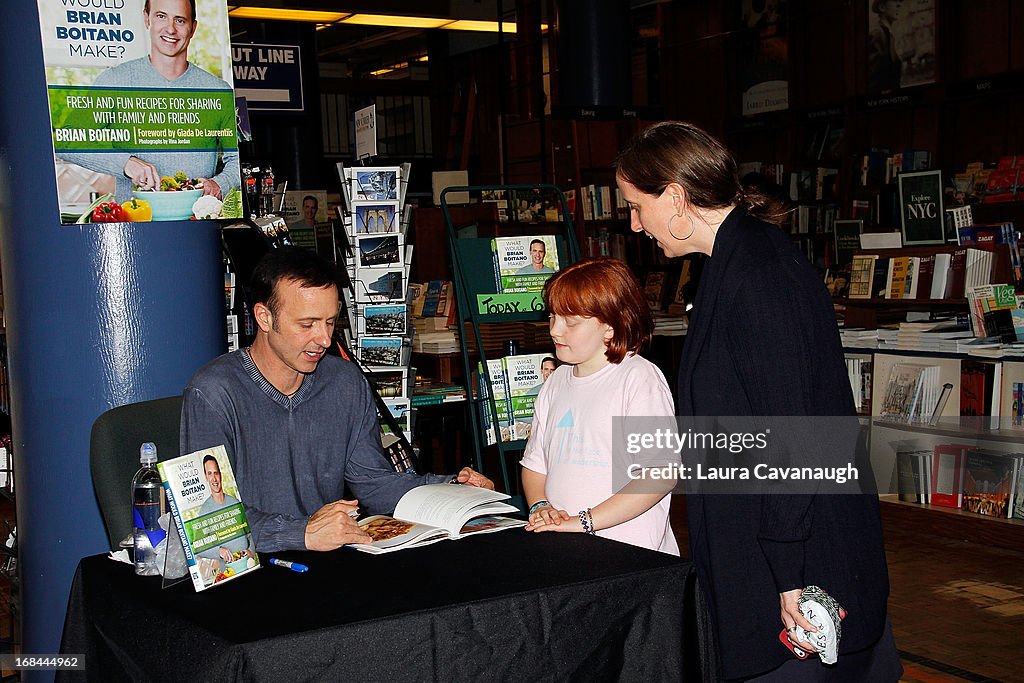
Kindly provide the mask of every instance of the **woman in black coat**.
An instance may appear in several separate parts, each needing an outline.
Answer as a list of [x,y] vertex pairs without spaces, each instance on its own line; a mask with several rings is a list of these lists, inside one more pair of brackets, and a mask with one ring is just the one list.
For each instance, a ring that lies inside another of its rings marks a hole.
[[[681,416],[799,416],[851,418],[855,413],[832,304],[822,280],[778,224],[786,218],[787,206],[760,190],[741,186],[733,157],[717,140],[693,125],[666,121],[644,131],[617,159],[617,183],[630,209],[632,229],[656,240],[669,258],[698,252],[707,255],[691,317],[680,368],[677,414]],[[727,679],[766,681],[897,681],[902,671],[886,615],[888,584],[877,497],[870,494],[815,494],[795,495],[687,495],[690,552],[710,612],[719,672]],[[816,657],[798,660],[779,640],[780,630],[815,629],[801,613],[797,602],[804,587],[817,584],[846,609],[837,664],[825,665]],[[861,460],[861,482],[874,482],[869,467]]]

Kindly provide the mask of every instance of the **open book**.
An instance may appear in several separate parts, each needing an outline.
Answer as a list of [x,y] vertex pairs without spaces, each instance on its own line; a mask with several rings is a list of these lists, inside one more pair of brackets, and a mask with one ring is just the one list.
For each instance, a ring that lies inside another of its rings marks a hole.
[[467,485],[434,484],[417,487],[407,492],[398,503],[393,517],[377,515],[360,520],[359,526],[374,539],[372,543],[348,546],[360,551],[377,554],[423,545],[447,539],[458,539],[471,534],[493,532],[526,525],[526,521],[494,515],[519,512],[517,508],[502,501],[510,497],[505,494]]

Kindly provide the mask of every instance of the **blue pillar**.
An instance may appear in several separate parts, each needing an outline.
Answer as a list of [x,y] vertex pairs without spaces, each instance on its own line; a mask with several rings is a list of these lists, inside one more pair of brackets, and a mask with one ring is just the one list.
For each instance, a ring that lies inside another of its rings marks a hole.
[[[224,311],[218,225],[210,221],[62,226],[59,221],[51,135],[36,0],[2,0],[0,8],[0,92],[5,93],[0,115],[0,254],[2,261],[11,390],[23,615],[23,652],[52,654],[58,650],[70,584],[80,557],[106,551],[106,536],[92,486],[89,465],[89,439],[92,422],[107,409],[128,403],[179,394],[195,369],[224,350]],[[42,673],[29,680],[49,680],[53,673]]]

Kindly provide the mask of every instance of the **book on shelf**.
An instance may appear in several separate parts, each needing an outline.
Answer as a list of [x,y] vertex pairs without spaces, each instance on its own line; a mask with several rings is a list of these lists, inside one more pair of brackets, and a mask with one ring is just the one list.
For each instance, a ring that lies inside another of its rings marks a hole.
[[963,493],[963,479],[966,453],[971,447],[965,444],[935,444],[932,460],[932,486],[930,503],[934,505],[959,509],[962,505]]
[[1024,382],[1012,382],[1011,395],[1012,402],[1009,427],[1013,429],[1024,429]]
[[831,297],[844,298],[849,296],[850,284],[850,279],[851,275],[849,271],[828,268],[825,273],[825,285]]
[[890,276],[890,263],[893,257],[883,256],[878,256],[874,262],[874,272],[872,278],[872,288],[870,298],[877,299],[887,298],[891,283]]
[[905,281],[905,285],[900,297],[893,298],[913,299],[917,298],[919,279],[919,270],[921,257],[911,255],[908,259]]
[[941,392],[938,382],[940,367],[907,363],[897,363],[892,366],[887,382],[883,403],[879,411],[879,418],[889,421],[908,423],[919,423],[929,420]]
[[873,254],[854,255],[851,270],[851,276],[848,295],[850,299],[869,299],[871,295],[875,268],[874,264],[878,257]]
[[652,270],[647,273],[644,284],[644,295],[651,311],[661,311],[665,288],[666,274],[665,270]]
[[506,494],[472,486],[453,484],[429,484],[411,489],[400,499],[392,516],[376,515],[360,520],[357,524],[374,540],[366,544],[352,544],[348,546],[358,551],[374,554],[381,554],[424,545],[444,540],[457,540],[473,534],[488,533],[525,526],[526,522],[502,515],[518,513],[518,508],[503,502],[511,497]]
[[998,413],[998,396],[1001,374],[1001,363],[995,362],[987,362],[970,359],[965,359],[960,362],[960,415],[964,417],[975,417],[992,416]]
[[969,287],[966,292],[972,328],[976,337],[996,337],[1003,341],[1012,342],[1017,340],[1014,325],[1012,311],[1019,307],[1013,285],[986,284]]
[[978,449],[972,449],[967,452],[965,458],[964,485],[962,509],[982,515],[997,517],[1008,517],[1012,515],[1011,499],[1018,476],[1022,458],[1019,454],[999,453]]
[[930,295],[930,299],[943,299],[951,296],[950,278],[952,254],[948,253],[936,253],[934,259],[933,272],[931,284]]
[[932,479],[931,475],[932,453],[930,449],[900,444],[896,451],[898,496],[900,501],[927,504],[929,500]]
[[1009,516],[1014,519],[1024,520],[1024,462],[1017,468],[1018,472],[1015,481],[1013,491],[1013,498],[1011,502]]
[[161,476],[172,520],[182,544],[189,573],[197,592],[258,569],[260,565],[235,479],[224,446],[215,447],[159,462],[157,468]]
[[886,288],[885,289],[885,298],[892,299],[901,299],[905,290],[910,260],[908,256],[897,256],[889,259]]
[[[508,391],[505,372],[501,358],[486,360],[487,374],[490,380],[489,384],[484,382],[483,364],[478,362],[477,373],[477,383],[479,396],[481,401],[480,408],[487,445],[491,445],[497,442],[499,435],[502,442],[513,441],[511,420],[509,416],[508,405]],[[497,425],[492,424],[495,414],[497,419]],[[494,407],[494,416],[491,410],[492,401]]]
[[535,401],[544,383],[543,362],[545,358],[554,357],[549,353],[507,356],[501,359],[504,371],[508,394],[509,410],[512,422],[512,440],[528,439],[532,429]]
[[855,407],[858,413],[870,412],[871,382],[873,361],[870,355],[864,354],[854,354],[846,353],[845,360]]
[[924,299],[931,298],[931,291],[933,276],[935,269],[935,254],[930,254],[919,257],[915,281],[912,298],[919,298]]
[[499,293],[536,292],[542,291],[546,282],[559,268],[559,257],[557,243],[554,235],[530,235],[515,237],[497,237],[491,241],[496,290]]
[[422,306],[418,312],[413,313],[419,317],[430,318],[437,315],[443,288],[444,290],[445,280],[431,280],[427,285],[423,295],[423,301]]

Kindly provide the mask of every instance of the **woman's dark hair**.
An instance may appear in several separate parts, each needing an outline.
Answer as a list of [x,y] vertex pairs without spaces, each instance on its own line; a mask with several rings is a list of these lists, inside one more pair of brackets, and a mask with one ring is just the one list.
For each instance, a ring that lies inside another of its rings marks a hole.
[[735,159],[726,147],[711,135],[694,125],[679,121],[666,121],[655,124],[642,132],[621,151],[615,162],[616,174],[645,194],[659,196],[669,184],[675,182],[684,188],[691,203],[700,208],[715,209],[736,205],[743,207],[748,213],[767,222],[780,225],[787,220],[790,209],[786,203],[756,187],[744,187],[739,178]]
[[613,337],[608,343],[605,355],[610,363],[617,364],[630,352],[638,353],[650,342],[653,325],[649,307],[638,279],[623,261],[608,257],[598,257],[580,260],[556,273],[546,283],[543,294],[546,306],[551,313],[595,318],[613,328]]
[[260,260],[253,272],[250,288],[253,304],[264,303],[272,313],[277,314],[277,284],[282,280],[296,281],[301,287],[314,288],[338,287],[338,271],[332,264],[311,251],[294,247],[283,247],[269,252]]

